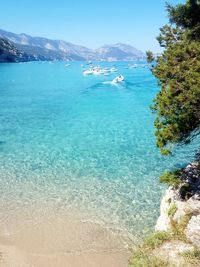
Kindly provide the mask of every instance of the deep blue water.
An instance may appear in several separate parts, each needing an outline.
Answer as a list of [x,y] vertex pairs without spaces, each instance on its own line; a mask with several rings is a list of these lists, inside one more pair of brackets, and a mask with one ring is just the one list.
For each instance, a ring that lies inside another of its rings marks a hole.
[[[147,68],[126,69],[127,62],[119,62],[115,64],[121,74],[125,75],[126,81],[123,85],[115,86],[105,82],[113,80],[116,74],[106,77],[83,76],[80,63],[73,63],[68,68],[63,61],[51,64],[47,63],[35,62],[20,64],[0,64],[0,223],[11,229],[16,217],[36,204],[44,212],[50,204],[58,217],[61,210],[67,214],[76,213],[85,219],[97,221],[106,225],[123,229],[138,236],[152,228],[159,213],[159,201],[164,188],[157,180],[163,170],[172,168],[179,164],[185,164],[193,158],[193,144],[178,148],[176,153],[171,157],[162,157],[155,145],[153,117],[149,107],[159,89],[155,79]],[[112,66],[112,63],[100,63],[104,66]]]

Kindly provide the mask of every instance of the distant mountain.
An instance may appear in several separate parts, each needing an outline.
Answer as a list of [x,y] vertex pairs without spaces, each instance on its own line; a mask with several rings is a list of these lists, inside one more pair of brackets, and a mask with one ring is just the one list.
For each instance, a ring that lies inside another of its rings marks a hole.
[[[32,49],[30,54],[28,50],[27,53],[20,49],[18,49],[18,45],[13,43],[7,39],[5,38],[1,38],[0,36],[0,63],[5,62],[22,62],[29,61],[48,60],[52,60],[54,59],[54,55],[48,56],[48,54],[45,56],[33,54],[33,50]],[[62,57],[59,58],[62,59]]]
[[85,60],[86,56],[90,54],[90,49],[80,46],[75,45],[73,44],[58,40],[51,40],[46,38],[40,37],[33,37],[29,35],[23,33],[21,34],[17,34],[9,32],[2,30],[0,30],[0,37],[5,38],[6,38],[15,44],[16,47],[21,51],[29,54],[32,55],[39,60]]
[[22,53],[28,54],[30,58],[32,58],[35,60],[73,60],[77,61],[86,60],[132,60],[143,57],[144,55],[141,51],[129,45],[119,43],[112,45],[105,45],[99,49],[93,50],[83,46],[77,45],[67,42],[60,40],[52,40],[47,38],[39,37],[33,37],[24,33],[18,34],[13,33],[2,30],[0,30],[0,37],[8,40],[12,42],[17,49]]
[[120,43],[116,43],[118,44],[109,45],[105,45],[100,48],[96,50],[97,56],[98,54],[99,59],[106,60],[135,60],[135,59],[144,57],[144,53],[134,47],[132,47],[132,46]]
[[15,43],[14,45],[21,51],[28,54],[33,56],[35,59],[36,60],[42,60],[40,61],[49,60],[47,61],[57,60],[76,61],[80,61],[85,60],[85,58],[77,54],[72,54],[60,51],[61,50],[54,50],[48,49],[38,46],[24,45]]

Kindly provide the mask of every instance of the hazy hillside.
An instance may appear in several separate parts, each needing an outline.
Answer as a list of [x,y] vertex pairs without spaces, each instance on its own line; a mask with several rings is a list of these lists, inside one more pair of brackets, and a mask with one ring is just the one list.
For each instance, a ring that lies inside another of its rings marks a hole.
[[142,58],[144,55],[141,51],[132,46],[120,43],[116,43],[118,44],[109,45],[105,45],[100,48],[96,50],[96,54],[97,53],[99,58],[102,59],[109,60],[107,59],[114,60],[133,60],[138,58]]
[[18,50],[9,40],[2,38],[0,38],[0,62],[17,62],[25,60],[25,62],[28,58],[27,55],[25,55]]
[[98,49],[94,50],[88,48],[83,46],[77,45],[67,42],[60,40],[52,40],[47,38],[39,37],[33,37],[24,33],[18,34],[13,33],[2,30],[0,30],[0,37],[5,38],[14,43],[20,52],[25,53],[32,57],[36,60],[83,60],[132,60],[144,57],[144,55],[141,51],[132,46],[120,43],[112,45],[105,45]]

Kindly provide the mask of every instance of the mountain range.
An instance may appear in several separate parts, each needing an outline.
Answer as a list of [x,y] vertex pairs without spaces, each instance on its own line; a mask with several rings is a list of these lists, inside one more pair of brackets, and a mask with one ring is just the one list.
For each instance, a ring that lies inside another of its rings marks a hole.
[[[5,40],[11,44],[21,56],[18,61],[37,60],[67,60],[71,61],[94,60],[117,61],[117,60],[126,61],[139,59],[144,57],[143,52],[139,50],[132,46],[121,43],[110,45],[105,45],[97,49],[92,49],[61,40],[52,40],[47,38],[39,37],[33,37],[29,35],[23,33],[17,34],[2,30],[0,30],[0,36],[1,40]],[[1,42],[0,47],[1,49]]]

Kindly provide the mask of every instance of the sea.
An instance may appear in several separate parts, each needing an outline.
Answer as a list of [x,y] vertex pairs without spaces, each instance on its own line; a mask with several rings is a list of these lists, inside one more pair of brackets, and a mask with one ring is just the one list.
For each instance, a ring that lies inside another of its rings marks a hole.
[[[94,222],[114,230],[121,231],[136,239],[140,239],[153,230],[159,214],[160,200],[167,186],[159,184],[159,177],[164,171],[174,169],[185,165],[194,159],[196,139],[186,145],[180,144],[174,147],[172,155],[167,157],[161,155],[159,150],[156,146],[154,122],[155,117],[150,108],[156,95],[160,89],[157,81],[146,62],[93,62],[94,66],[98,65],[109,68],[115,66],[118,70],[107,76],[83,75],[83,67],[88,68],[85,62],[36,62],[0,64],[0,235],[13,235],[31,224],[37,224],[38,219],[42,217],[57,218],[61,216],[75,217],[84,222]],[[125,77],[125,82],[117,84],[111,82],[119,73]],[[132,68],[129,64],[136,64]]]

